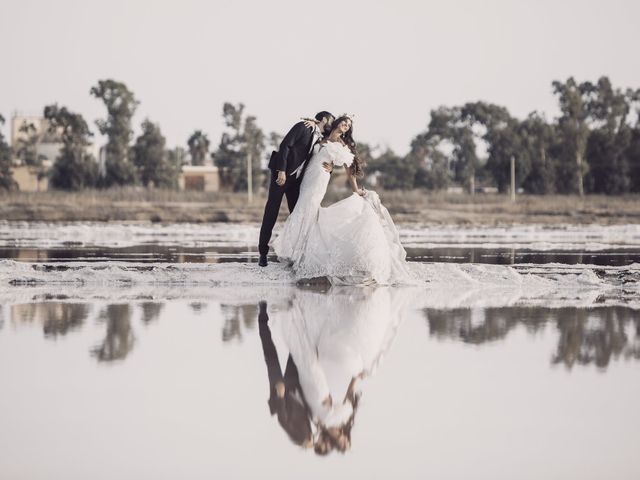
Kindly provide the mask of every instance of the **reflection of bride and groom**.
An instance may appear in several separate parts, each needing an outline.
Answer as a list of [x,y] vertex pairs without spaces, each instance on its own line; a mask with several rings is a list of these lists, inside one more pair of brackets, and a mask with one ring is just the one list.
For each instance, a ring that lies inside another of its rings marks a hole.
[[[387,210],[381,203],[377,194],[359,187],[357,178],[363,175],[364,162],[359,156],[353,136],[353,118],[346,114],[336,119],[328,111],[318,112],[315,119],[297,123],[283,139],[277,152],[273,152],[269,165],[271,178],[259,240],[260,266],[266,267],[270,240],[283,197],[286,196],[290,214],[272,246],[279,260],[291,266],[297,279],[325,278],[335,285],[397,284],[407,282],[410,277],[405,259],[406,253],[400,242],[397,230]],[[331,171],[336,167],[344,167],[353,195],[325,208],[320,206],[327,190]]]
[[[270,384],[269,407],[272,415],[276,415],[279,423],[294,443],[305,448],[313,447],[316,453],[323,455],[335,450],[344,452],[351,447],[351,433],[360,399],[359,382],[373,374],[394,339],[401,317],[398,292],[387,288],[359,289],[333,287],[328,294],[313,291],[297,290],[291,300],[289,308],[269,317],[266,301],[259,304],[259,331]],[[288,353],[285,369],[281,368],[272,331],[281,339]]]

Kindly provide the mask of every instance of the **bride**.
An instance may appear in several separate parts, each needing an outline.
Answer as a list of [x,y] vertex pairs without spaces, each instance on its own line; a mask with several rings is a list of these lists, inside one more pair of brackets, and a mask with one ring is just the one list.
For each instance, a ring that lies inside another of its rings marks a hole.
[[[295,209],[287,219],[280,234],[274,242],[274,250],[280,261],[290,263],[297,279],[327,278],[333,285],[349,285],[394,284],[410,282],[411,278],[405,261],[406,253],[400,242],[397,230],[387,210],[381,203],[377,193],[359,188],[357,180],[363,173],[363,162],[358,156],[352,134],[353,129],[352,118],[346,114],[334,121],[330,134],[320,143],[315,146],[302,180],[299,198]],[[353,192],[351,196],[325,208],[320,206],[327,189],[330,175],[323,167],[324,163],[345,169]]]

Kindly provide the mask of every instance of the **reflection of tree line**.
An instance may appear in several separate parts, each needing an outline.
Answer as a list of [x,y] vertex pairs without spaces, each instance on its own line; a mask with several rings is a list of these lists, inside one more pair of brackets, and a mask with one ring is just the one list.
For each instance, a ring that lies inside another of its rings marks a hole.
[[[42,323],[44,336],[48,338],[55,338],[66,335],[70,332],[79,330],[87,319],[91,311],[91,305],[57,302],[44,302],[11,306],[11,320],[16,323],[31,322],[38,320]],[[105,326],[105,335],[103,340],[96,346],[91,349],[91,354],[99,361],[107,362],[125,359],[132,350],[135,343],[135,335],[131,324],[133,312],[132,304],[109,304],[102,308],[97,315],[97,321]],[[140,304],[142,322],[147,324],[157,320],[165,305],[157,302],[144,302]]]
[[111,361],[124,359],[131,351],[134,345],[135,339],[131,325],[131,307],[127,304],[115,304],[108,306],[100,312],[99,321],[106,324],[106,335],[102,343],[92,349],[91,353],[100,361]]
[[[79,256],[84,256],[89,252],[96,257],[109,257],[118,256],[131,258],[139,256],[136,261],[141,262],[164,261],[180,263],[217,263],[218,259],[206,255],[207,249],[200,247],[181,247],[178,253],[169,247],[161,245],[136,245],[134,246],[105,248],[107,247],[67,248],[58,247],[46,248],[33,247],[25,248],[11,248],[4,247],[0,248],[0,258],[12,259],[22,261],[39,261],[43,262],[55,260],[64,260],[75,259]],[[223,248],[221,253],[225,253]]]
[[[523,248],[484,248],[479,247],[437,247],[433,248],[411,247],[407,248],[409,257],[422,256],[433,262],[460,263],[474,263],[508,265],[519,263],[534,263],[538,264],[561,263],[571,265],[595,264],[602,265],[628,265],[636,261],[638,257],[637,253],[612,249],[605,252],[598,252],[594,257],[594,252],[571,250],[554,250],[549,252],[530,250]],[[615,255],[609,256],[614,251]]]
[[11,307],[11,317],[13,322],[32,322],[37,319],[42,323],[44,335],[49,338],[55,338],[59,336],[63,336],[72,331],[79,329],[83,324],[90,312],[90,307],[86,304],[81,304],[50,302],[37,303],[18,305]]
[[236,340],[241,342],[243,339],[243,331],[246,329],[251,330],[255,329],[256,321],[258,314],[258,306],[252,305],[233,306],[227,305],[221,305],[221,309],[224,321],[222,333],[222,339],[226,342]]
[[480,310],[464,309],[444,310],[426,309],[425,313],[429,327],[430,334],[440,339],[451,338],[478,345],[504,338],[514,328],[521,325],[532,334],[544,329],[548,323],[554,323],[559,333],[557,349],[552,358],[552,364],[563,364],[569,368],[575,365],[586,365],[593,364],[602,368],[607,366],[612,359],[624,358],[640,359],[640,312],[626,307],[617,306],[604,308],[588,309],[572,307],[554,309],[548,308],[515,307],[501,308],[488,308]]
[[[425,309],[430,335],[440,339],[456,339],[464,342],[478,345],[505,338],[509,332],[518,326],[523,326],[529,332],[533,334],[544,329],[550,323],[555,324],[559,334],[557,350],[552,358],[552,364],[563,364],[570,368],[576,365],[585,365],[594,364],[599,367],[606,367],[613,358],[640,359],[640,312],[627,307],[614,306],[605,308],[588,309],[573,307],[558,308],[518,307],[490,308],[475,310],[465,308],[445,310]],[[225,342],[234,340],[242,341],[244,331],[256,329],[257,307],[253,305],[236,306],[222,305],[224,320],[222,338]]]
[[[455,339],[467,343],[479,345],[504,338],[516,327],[522,326],[531,333],[541,331],[547,324],[554,323],[559,333],[557,348],[552,358],[552,364],[563,364],[567,366],[594,364],[599,367],[606,367],[612,359],[640,359],[640,312],[630,308],[617,306],[613,307],[590,309],[571,307],[554,309],[548,308],[512,307],[477,309],[425,310],[430,334],[438,339]],[[0,330],[3,326],[5,314],[15,323],[41,321],[45,337],[54,339],[80,329],[92,311],[90,305],[61,302],[44,302],[11,306],[8,314],[0,307]],[[124,360],[134,347],[135,337],[132,325],[133,306],[129,304],[110,304],[103,307],[97,315],[97,321],[105,327],[105,337],[90,353],[99,361]],[[221,305],[223,317],[222,341],[243,341],[245,330],[255,330],[258,313],[257,305],[253,304],[239,306]],[[142,322],[147,324],[157,320],[165,305],[158,302],[144,302],[140,304]],[[195,302],[189,306],[196,315],[205,308],[206,304]]]

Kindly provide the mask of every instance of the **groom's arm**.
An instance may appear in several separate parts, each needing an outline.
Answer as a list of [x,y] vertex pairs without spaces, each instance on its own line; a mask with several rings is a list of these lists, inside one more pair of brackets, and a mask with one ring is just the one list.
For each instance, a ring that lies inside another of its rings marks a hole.
[[286,172],[287,160],[290,150],[293,146],[302,136],[307,130],[302,121],[293,126],[283,139],[280,145],[279,152],[279,158],[276,164],[276,170]]

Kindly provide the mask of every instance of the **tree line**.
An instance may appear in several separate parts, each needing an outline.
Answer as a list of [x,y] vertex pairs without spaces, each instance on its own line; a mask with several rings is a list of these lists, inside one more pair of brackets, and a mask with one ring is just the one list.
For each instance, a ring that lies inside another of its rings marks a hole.
[[[577,82],[574,78],[552,82],[553,93],[558,101],[560,116],[551,122],[538,112],[533,112],[524,119],[513,117],[505,107],[487,102],[471,102],[456,106],[442,106],[431,111],[427,129],[414,137],[409,152],[405,155],[363,143],[358,145],[359,154],[368,162],[367,172],[385,189],[413,189],[442,190],[456,184],[473,193],[479,186],[493,186],[503,193],[510,188],[510,166],[513,159],[517,189],[533,194],[564,193],[587,193],[620,194],[640,191],[640,90],[614,88],[607,76],[595,82]],[[21,137],[11,150],[0,131],[0,189],[10,189],[16,186],[11,176],[12,155],[27,165],[39,166],[43,160],[37,156],[37,144],[47,135],[55,137],[63,145],[49,173],[50,187],[67,190],[133,185],[153,186],[159,188],[177,188],[180,170],[184,164],[203,165],[210,161],[218,167],[222,187],[228,190],[243,191],[247,189],[248,168],[251,168],[254,190],[265,183],[266,176],[262,166],[268,147],[277,148],[281,138],[276,132],[266,135],[258,125],[256,117],[246,114],[244,104],[224,103],[222,114],[226,128],[216,148],[212,149],[208,135],[196,129],[185,142],[186,147],[169,148],[158,124],[146,119],[142,123],[140,136],[133,138],[132,119],[139,102],[124,83],[109,79],[100,81],[90,89],[90,94],[105,105],[106,117],[96,122],[98,131],[107,137],[102,165],[86,151],[93,135],[82,115],[55,104],[46,106],[43,113],[50,127],[49,132],[37,132],[33,125],[21,125]]]
[[[621,194],[640,191],[640,90],[614,88],[607,77],[601,77],[596,83],[586,82],[579,83],[573,78],[552,83],[553,92],[558,100],[561,115],[551,123],[540,113],[534,111],[523,120],[513,117],[505,107],[485,102],[471,102],[452,107],[443,106],[431,111],[427,130],[413,139],[409,153],[404,158],[388,150],[377,156],[370,156],[370,170],[380,171],[383,187],[393,189],[425,188],[436,191],[457,183],[473,193],[477,184],[496,186],[501,193],[510,187],[511,158],[515,165],[516,188],[530,194],[577,193]],[[366,153],[371,149],[363,144],[362,151]],[[478,153],[483,150],[487,151],[483,159]]]
[[[23,124],[19,129],[21,136],[11,148],[0,131],[0,190],[17,188],[11,169],[14,156],[24,165],[42,168],[43,157],[38,155],[38,143],[56,141],[62,146],[49,172],[49,185],[54,189],[73,190],[138,185],[149,187],[176,189],[181,168],[187,164],[198,166],[205,165],[209,159],[219,168],[222,184],[229,190],[246,190],[247,165],[251,164],[254,178],[259,179],[261,175],[261,161],[266,149],[266,136],[257,125],[256,117],[246,115],[243,104],[224,103],[223,116],[226,127],[217,150],[210,152],[210,139],[200,130],[195,130],[186,141],[187,150],[181,147],[167,148],[165,138],[158,124],[146,119],[142,122],[140,135],[133,139],[132,120],[139,103],[134,95],[124,83],[109,79],[100,81],[90,89],[90,94],[103,103],[106,109],[106,117],[96,122],[97,130],[107,138],[103,151],[103,162],[99,163],[87,149],[94,134],[81,114],[55,104],[45,106],[43,116],[47,121],[48,131],[39,133],[33,124]],[[271,138],[279,142],[278,134],[271,134]],[[0,126],[6,120],[0,115]]]

